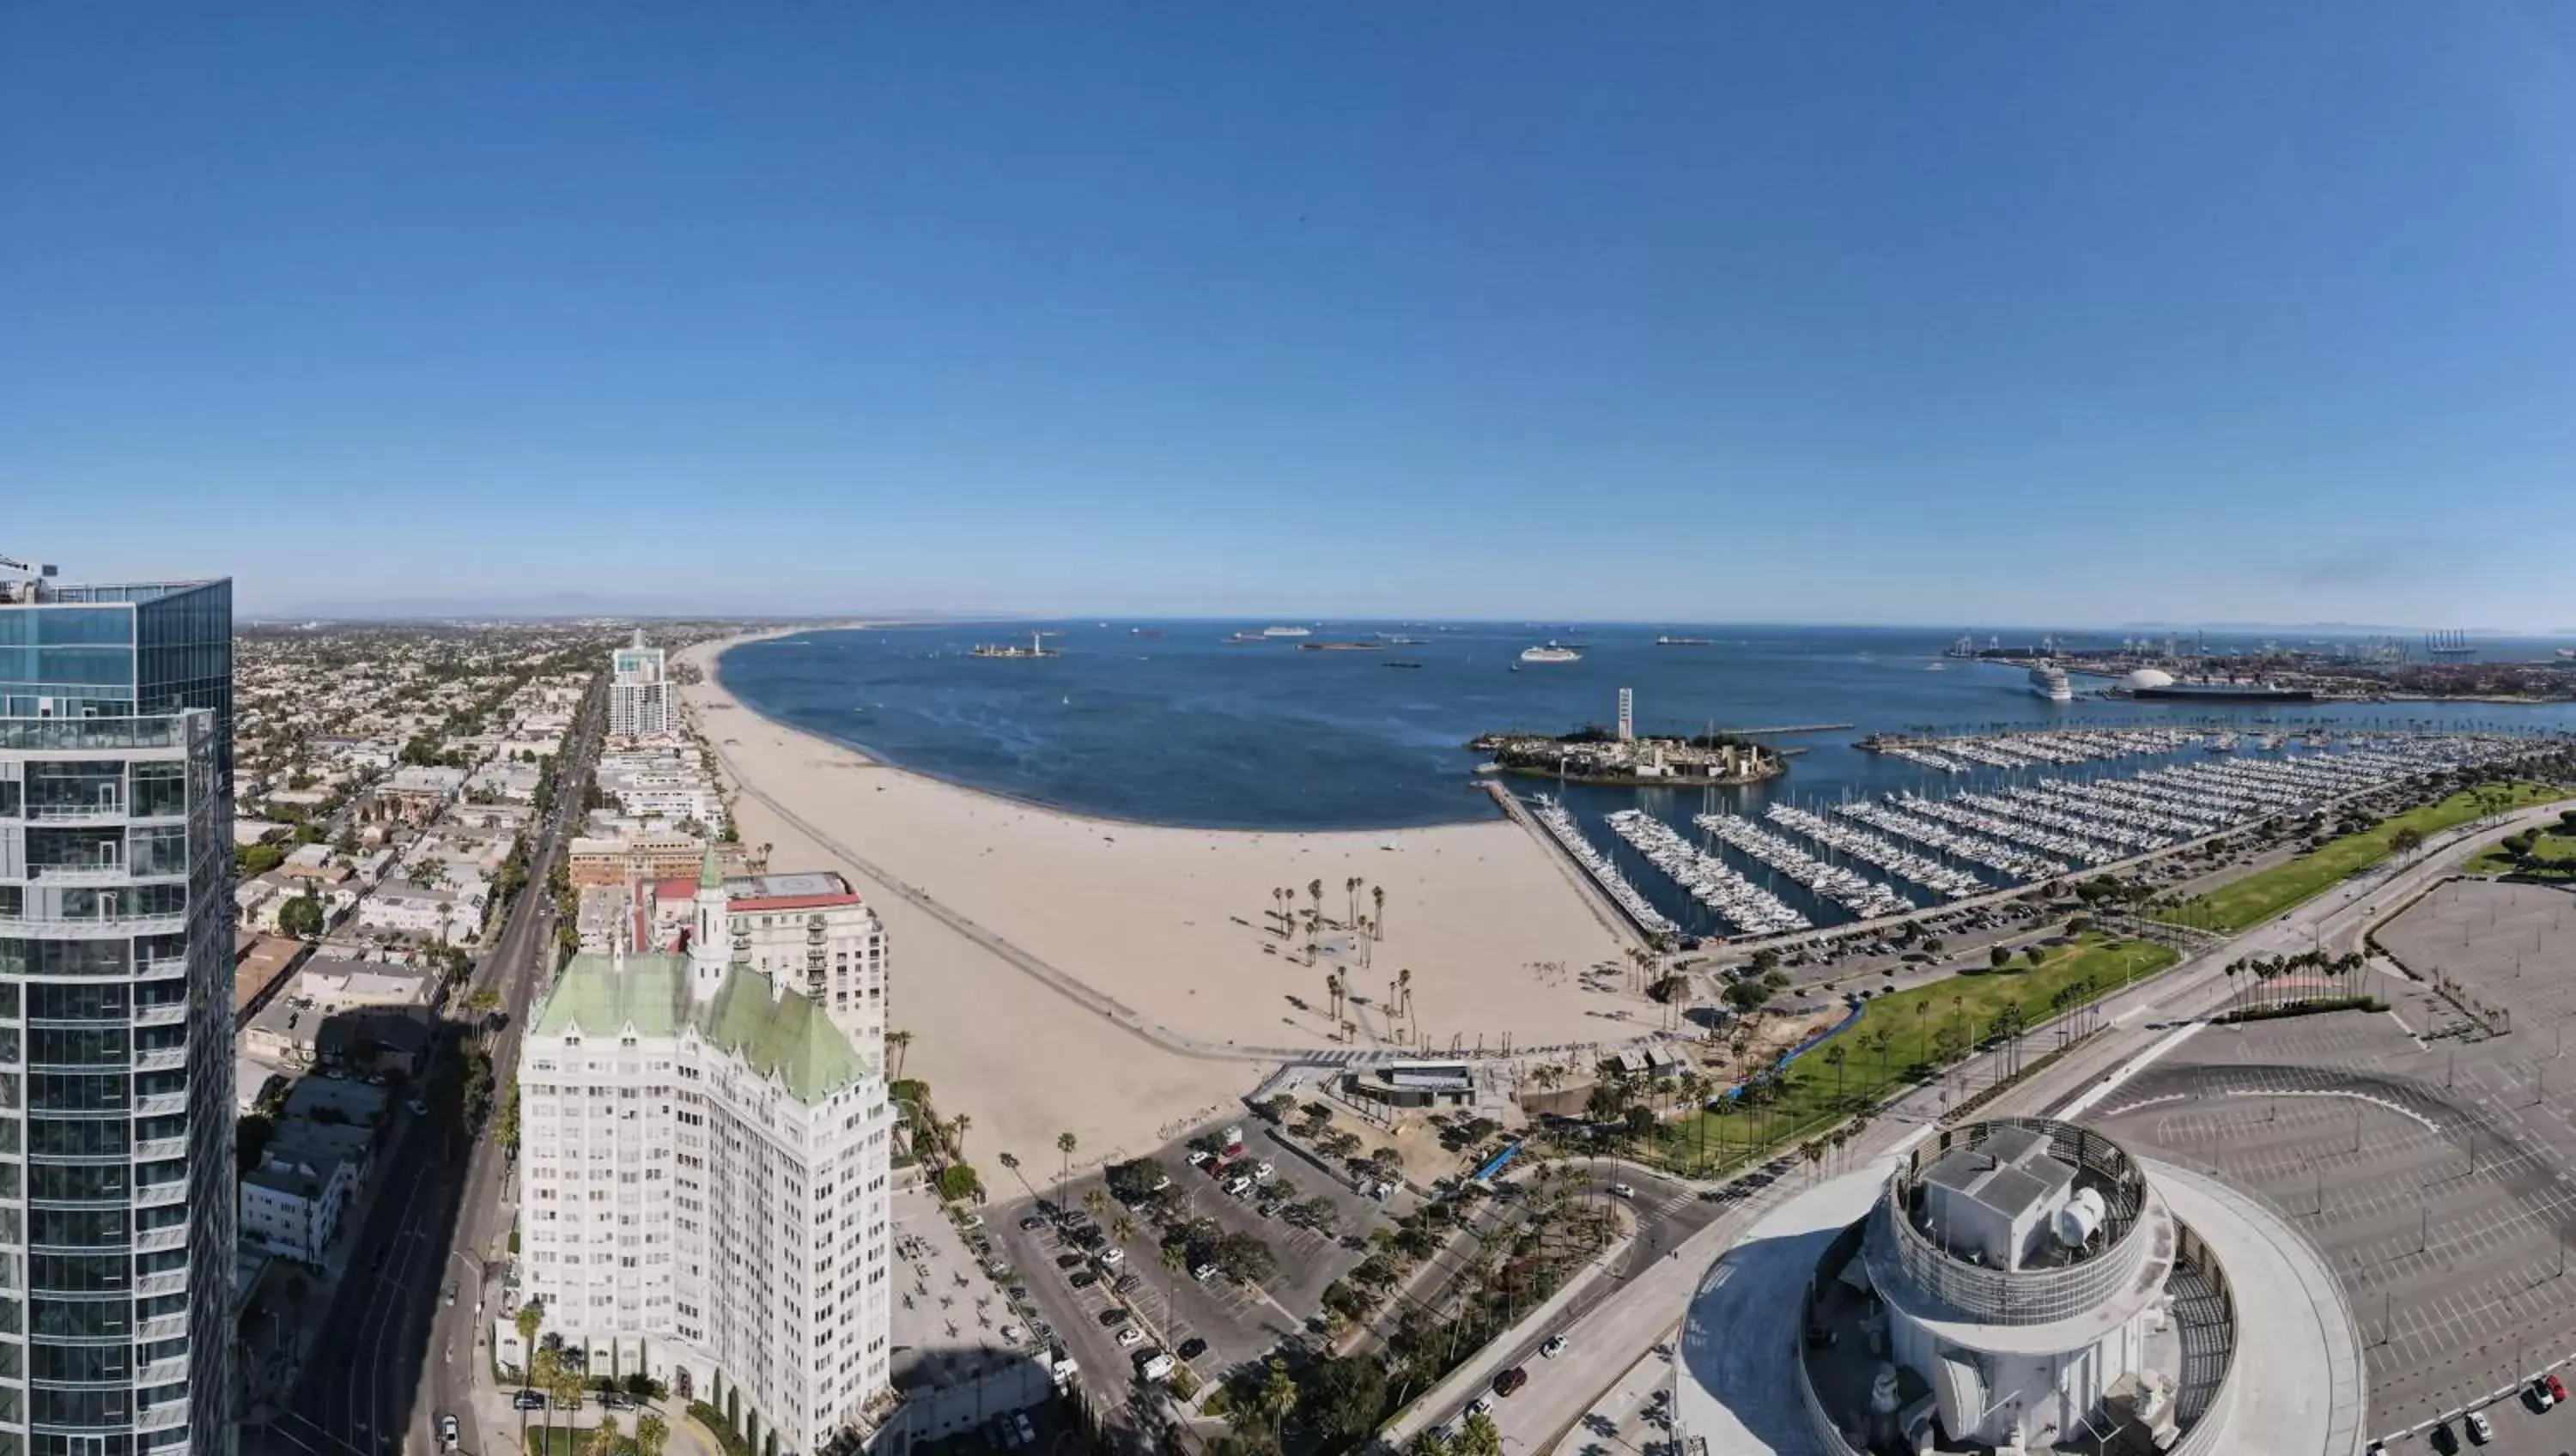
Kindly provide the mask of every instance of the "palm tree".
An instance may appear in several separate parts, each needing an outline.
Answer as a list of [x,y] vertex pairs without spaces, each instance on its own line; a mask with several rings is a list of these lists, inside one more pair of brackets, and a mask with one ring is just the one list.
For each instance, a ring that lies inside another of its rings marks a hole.
[[1870,1045],[1879,1055],[1881,1066],[1881,1083],[1886,1082],[1888,1075],[1888,1055],[1893,1038],[1892,1029],[1882,1025],[1870,1035]]
[[1109,1198],[1104,1188],[1096,1185],[1087,1189],[1082,1199],[1085,1208],[1095,1219],[1101,1216],[1109,1206]]
[[588,1449],[592,1456],[613,1456],[620,1433],[618,1419],[612,1414],[604,1414],[590,1435]]
[[638,1417],[635,1434],[638,1456],[664,1456],[668,1441],[669,1429],[663,1417],[648,1409]]
[[1174,1286],[1177,1275],[1187,1267],[1187,1254],[1184,1246],[1177,1244],[1165,1244],[1160,1249],[1160,1262],[1166,1273],[1166,1314],[1176,1328],[1165,1330],[1166,1338],[1177,1338],[1177,1307],[1174,1297]]
[[1122,1210],[1109,1222],[1113,1239],[1122,1245],[1135,1234],[1137,1226],[1132,1216]]
[[532,1375],[533,1355],[543,1319],[542,1300],[531,1298],[523,1304],[513,1316],[513,1323],[522,1339],[522,1390],[527,1389]]
[[1059,1196],[1056,1202],[1060,1209],[1064,1201],[1063,1191],[1064,1183],[1069,1180],[1070,1158],[1078,1145],[1075,1133],[1068,1130],[1060,1133],[1056,1143],[1062,1159],[1059,1183]]
[[1347,877],[1345,882],[1346,900],[1346,923],[1357,923],[1356,899],[1357,892],[1363,881],[1358,877]]
[[886,1033],[885,1041],[896,1053],[894,1080],[902,1080],[905,1055],[913,1040],[913,1033],[907,1030],[891,1030]]
[[1398,983],[1401,1011],[1407,1021],[1413,1020],[1410,991],[1413,974],[1409,968],[1399,970]]
[[[553,1413],[561,1380],[561,1357],[555,1349],[537,1349],[529,1360],[529,1372],[534,1384],[547,1394],[543,1427],[544,1444],[548,1452],[552,1450],[551,1434]],[[524,1445],[524,1412],[522,1418],[522,1436]]]
[[1501,1440],[1498,1428],[1489,1413],[1479,1412],[1469,1416],[1461,1424],[1458,1435],[1452,1444],[1453,1456],[1500,1456]]
[[1274,1445],[1280,1444],[1285,1421],[1298,1405],[1299,1388],[1283,1359],[1272,1357],[1256,1396],[1258,1406],[1271,1423],[1271,1432]]
[[1341,972],[1337,969],[1327,973],[1327,989],[1331,1007],[1331,1016],[1334,1021],[1339,1022],[1342,1018],[1345,990]]
[[1927,1040],[1929,999],[1916,1002],[1914,1008],[1918,1025],[1918,1059],[1929,1060],[1929,1049]]
[[1322,881],[1318,878],[1309,881],[1308,892],[1313,902],[1313,913],[1319,920],[1320,916]]
[[1827,1064],[1832,1067],[1836,1075],[1837,1085],[1835,1107],[1840,1108],[1844,1103],[1846,1050],[1840,1040],[1836,1039],[1827,1045],[1824,1054]]
[[958,1160],[963,1161],[963,1140],[971,1125],[971,1119],[967,1114],[960,1112],[951,1121],[951,1152]]

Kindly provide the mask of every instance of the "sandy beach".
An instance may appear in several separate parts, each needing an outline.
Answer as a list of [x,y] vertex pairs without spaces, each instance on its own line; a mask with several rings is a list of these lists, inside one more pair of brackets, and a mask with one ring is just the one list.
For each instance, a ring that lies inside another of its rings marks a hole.
[[[1589,967],[1622,960],[1623,948],[1550,851],[1504,819],[1432,828],[1334,833],[1258,833],[1169,828],[1081,818],[941,783],[758,716],[721,689],[712,661],[728,643],[706,643],[683,654],[704,676],[681,693],[735,790],[742,840],[770,844],[775,868],[840,867],[878,906],[895,944],[894,1024],[915,1033],[904,1070],[929,1080],[943,1113],[969,1115],[968,1155],[992,1174],[992,1153],[1012,1150],[1034,1167],[1052,1166],[1057,1133],[1075,1132],[1082,1159],[1141,1151],[1256,1084],[1269,1064],[1256,1049],[1321,1050],[1425,1041],[1437,1048],[1627,1040],[1653,1029],[1661,1013],[1618,972],[1587,977]],[[1280,936],[1273,890],[1293,888],[1297,926]],[[1303,921],[1320,881],[1322,921],[1311,966]],[[1354,915],[1380,916],[1383,934],[1369,938],[1347,925]],[[1327,976],[1344,973],[1343,1008],[1336,1019]],[[1410,1015],[1398,980],[1409,969]]]

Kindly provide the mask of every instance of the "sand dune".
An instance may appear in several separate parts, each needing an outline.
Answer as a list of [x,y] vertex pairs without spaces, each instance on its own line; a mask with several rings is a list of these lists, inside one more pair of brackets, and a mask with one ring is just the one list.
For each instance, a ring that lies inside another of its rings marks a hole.
[[[1089,1156],[1151,1147],[1170,1127],[1249,1089],[1264,1072],[1266,1049],[1321,1049],[1425,1041],[1435,1047],[1621,1040],[1653,1027],[1657,1009],[1610,978],[1586,987],[1585,968],[1622,957],[1621,945],[1542,845],[1505,820],[1387,832],[1259,833],[1167,828],[1087,819],[943,784],[759,717],[721,689],[711,668],[719,643],[685,653],[706,675],[682,694],[736,786],[743,839],[772,845],[776,867],[840,866],[876,901],[895,943],[894,1023],[915,1033],[906,1070],[930,1079],[943,1112],[970,1115],[969,1155],[992,1172],[991,1151],[1014,1150],[1034,1168],[1053,1166],[1056,1133],[1073,1130]],[[1320,880],[1325,920],[1311,967],[1302,926],[1286,939],[1270,930],[1274,888],[1294,887],[1299,912],[1317,907],[1308,886]],[[1342,922],[1380,907],[1371,890],[1384,889],[1382,938],[1367,940]],[[1343,970],[1348,1037],[1335,1025],[1327,976]],[[1402,1015],[1399,973],[1410,969],[1411,1016]]]

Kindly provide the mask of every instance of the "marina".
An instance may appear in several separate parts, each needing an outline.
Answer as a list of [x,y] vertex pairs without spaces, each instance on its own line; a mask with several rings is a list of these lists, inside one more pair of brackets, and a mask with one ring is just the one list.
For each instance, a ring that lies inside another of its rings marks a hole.
[[1679,928],[1630,883],[1610,859],[1592,846],[1572,817],[1559,801],[1543,794],[1530,801],[1536,821],[1628,918],[1651,938],[1672,936]]

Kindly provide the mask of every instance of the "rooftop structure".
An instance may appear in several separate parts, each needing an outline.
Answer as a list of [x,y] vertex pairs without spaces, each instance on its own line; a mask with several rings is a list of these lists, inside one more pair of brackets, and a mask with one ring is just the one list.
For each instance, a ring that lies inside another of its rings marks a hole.
[[675,723],[672,688],[667,676],[664,651],[646,645],[643,630],[637,629],[630,645],[616,650],[612,656],[608,730],[612,735],[639,736],[672,733]]
[[2359,1456],[2363,1374],[2357,1333],[2332,1274],[2298,1232],[2262,1206],[2193,1174],[2140,1161],[2097,1132],[2051,1120],[2001,1119],[1939,1131],[1892,1162],[1803,1191],[1766,1213],[1705,1279],[1687,1324],[1679,1427],[1713,1451],[1889,1456],[1927,1451],[2139,1456],[2261,1451],[2270,1456]]

